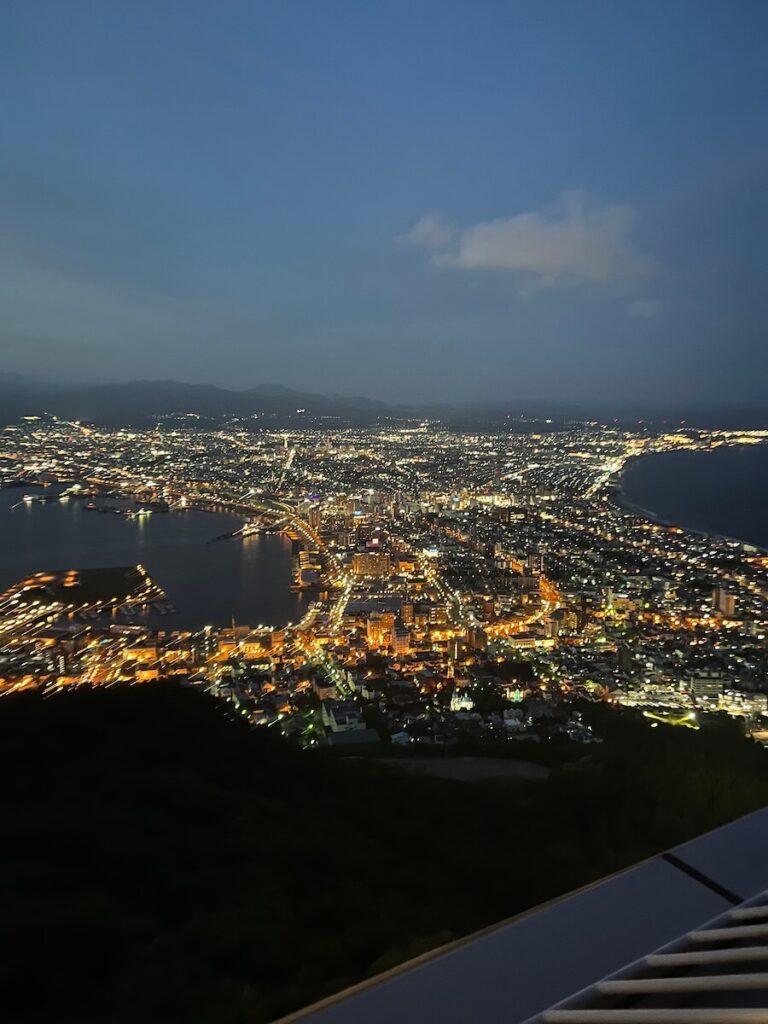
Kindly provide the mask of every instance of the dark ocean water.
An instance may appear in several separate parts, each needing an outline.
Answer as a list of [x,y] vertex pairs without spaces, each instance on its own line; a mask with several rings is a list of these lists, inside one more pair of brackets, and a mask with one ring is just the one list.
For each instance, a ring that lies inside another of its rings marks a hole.
[[[306,610],[307,598],[290,590],[292,579],[292,543],[280,536],[256,536],[208,542],[213,538],[238,528],[244,520],[233,516],[192,511],[175,512],[134,519],[86,510],[84,501],[38,503],[11,508],[26,493],[45,493],[37,489],[0,488],[0,591],[31,571],[143,564],[167,594],[178,613],[162,616],[151,614],[152,625],[167,629],[198,629],[205,625],[229,625],[233,616],[240,624],[280,626],[299,619]],[[111,499],[101,504],[118,504]]]
[[731,537],[758,546],[768,548],[768,444],[716,448],[710,451],[660,453],[637,459],[629,464],[622,475],[622,490],[625,503],[646,512],[655,518],[689,529]]

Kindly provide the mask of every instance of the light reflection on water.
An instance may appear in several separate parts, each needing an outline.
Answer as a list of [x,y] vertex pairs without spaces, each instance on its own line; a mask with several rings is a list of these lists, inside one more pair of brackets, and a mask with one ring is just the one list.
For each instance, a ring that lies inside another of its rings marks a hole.
[[[309,599],[290,590],[292,579],[292,541],[281,536],[255,536],[210,542],[212,538],[240,527],[241,517],[192,511],[160,513],[134,518],[87,510],[83,499],[29,504],[22,503],[23,493],[51,493],[29,487],[0,489],[0,591],[26,574],[45,569],[80,568],[143,564],[154,579],[165,589],[178,614],[162,616],[151,613],[151,625],[167,629],[196,629],[206,625],[253,624],[281,625],[302,618]],[[99,499],[99,505],[123,505],[115,499]]]

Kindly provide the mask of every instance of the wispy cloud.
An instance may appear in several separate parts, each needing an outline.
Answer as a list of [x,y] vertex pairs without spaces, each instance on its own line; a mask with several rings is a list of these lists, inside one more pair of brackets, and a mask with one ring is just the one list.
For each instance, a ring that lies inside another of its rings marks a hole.
[[458,233],[456,228],[446,222],[440,213],[430,213],[421,217],[411,230],[399,239],[410,244],[423,247],[432,250],[440,250],[450,245],[454,240]]
[[528,286],[541,288],[576,284],[634,280],[648,271],[652,262],[635,247],[630,237],[635,218],[634,208],[625,204],[598,206],[583,192],[564,192],[550,207],[475,224],[465,228],[454,226],[435,213],[424,216],[402,239],[408,243],[429,250],[434,265],[469,270],[489,270],[515,273],[526,279]]

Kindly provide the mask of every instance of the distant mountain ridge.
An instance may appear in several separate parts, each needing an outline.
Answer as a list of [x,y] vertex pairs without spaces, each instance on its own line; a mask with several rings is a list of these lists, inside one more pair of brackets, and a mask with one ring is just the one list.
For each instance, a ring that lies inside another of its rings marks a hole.
[[369,425],[384,421],[429,418],[459,429],[497,429],[502,426],[512,430],[556,429],[569,420],[589,420],[635,426],[639,422],[670,429],[684,421],[689,425],[705,428],[752,429],[768,427],[768,408],[727,408],[699,407],[661,408],[649,402],[563,401],[531,398],[494,401],[391,403],[360,396],[330,395],[299,391],[278,383],[263,383],[244,390],[234,390],[207,384],[194,384],[172,380],[137,380],[129,382],[72,386],[36,382],[26,377],[0,372],[0,425],[12,423],[22,416],[49,413],[63,418],[111,426],[146,426],[162,416],[190,414],[214,420],[229,417],[256,417],[254,426],[264,416],[264,425],[273,427]]
[[123,383],[57,387],[20,378],[4,378],[0,375],[0,420],[7,423],[26,415],[35,415],[46,412],[63,418],[109,425],[143,425],[159,416],[188,413],[208,417],[265,415],[280,418],[305,416],[309,419],[324,417],[354,422],[372,420],[391,409],[385,403],[361,397],[327,396],[299,391],[280,385],[266,383],[246,390],[237,391],[206,384],[192,384],[171,380],[139,380]]

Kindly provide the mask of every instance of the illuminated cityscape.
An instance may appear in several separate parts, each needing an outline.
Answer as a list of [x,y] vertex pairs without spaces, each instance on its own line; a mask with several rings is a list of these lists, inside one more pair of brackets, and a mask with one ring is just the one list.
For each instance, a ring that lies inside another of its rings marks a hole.
[[0,986],[6,1024],[768,1024],[768,202],[768,2],[764,0],[384,0],[144,0],[5,0],[0,10],[0,498]]
[[[243,525],[220,542],[247,545],[260,533],[281,532],[294,541],[294,587],[307,596],[307,611],[298,623],[216,622],[197,632],[174,629],[172,598],[143,566],[105,571],[45,566],[4,592],[0,609],[0,675],[2,692],[137,683],[171,676],[228,701],[252,723],[274,726],[300,745],[451,745],[465,739],[536,743],[558,732],[584,743],[594,738],[571,705],[581,698],[642,711],[652,722],[698,728],[703,715],[726,713],[757,739],[768,738],[765,637],[768,630],[768,556],[748,544],[656,523],[622,505],[620,475],[629,460],[653,453],[766,443],[767,431],[628,430],[581,422],[539,433],[494,432],[454,433],[428,421],[367,428],[268,430],[244,419],[209,425],[187,416],[167,417],[152,430],[109,429],[40,416],[4,428],[0,464],[5,490],[20,505],[43,501],[78,502],[91,513],[119,513],[135,520],[199,509],[236,513]],[[146,620],[147,607],[163,613],[160,622]]]

